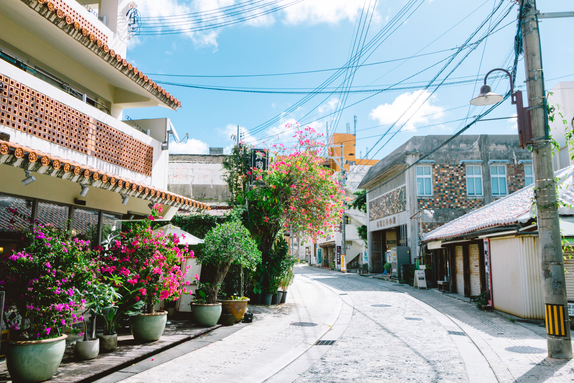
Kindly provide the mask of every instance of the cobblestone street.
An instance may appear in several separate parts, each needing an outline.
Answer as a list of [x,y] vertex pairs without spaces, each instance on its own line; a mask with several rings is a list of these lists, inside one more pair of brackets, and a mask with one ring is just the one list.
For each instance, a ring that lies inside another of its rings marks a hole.
[[154,367],[152,361],[145,361],[145,368],[120,371],[102,382],[118,381],[120,376],[126,382],[180,382],[192,380],[202,382],[461,382],[570,382],[574,380],[574,363],[546,359],[546,342],[543,328],[536,324],[518,323],[499,313],[482,312],[466,301],[431,290],[418,290],[411,287],[354,274],[346,274],[305,266],[296,266],[295,284],[290,288],[288,303],[282,306],[250,307],[257,314],[255,323],[219,340],[208,341],[210,335],[198,342],[197,349]]

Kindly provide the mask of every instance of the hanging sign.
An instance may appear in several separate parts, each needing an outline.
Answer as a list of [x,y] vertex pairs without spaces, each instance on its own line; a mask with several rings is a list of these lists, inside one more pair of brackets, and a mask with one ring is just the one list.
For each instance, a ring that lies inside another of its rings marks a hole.
[[336,251],[337,265],[340,265],[341,263],[341,246],[336,246]]
[[254,178],[253,170],[257,169],[260,170],[267,170],[269,162],[269,156],[268,152],[264,149],[251,149],[251,167],[250,186],[254,186],[258,185],[259,186],[263,185],[264,183],[255,179]]

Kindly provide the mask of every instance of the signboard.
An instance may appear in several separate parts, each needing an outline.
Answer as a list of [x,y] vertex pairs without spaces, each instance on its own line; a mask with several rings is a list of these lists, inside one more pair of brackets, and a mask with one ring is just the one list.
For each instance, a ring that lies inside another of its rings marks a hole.
[[268,169],[269,160],[269,156],[268,152],[264,149],[251,149],[251,166],[252,172],[250,178],[250,185],[263,185],[263,182],[258,180],[254,179],[253,174],[254,169],[264,170]]
[[486,284],[490,293],[488,302],[491,307],[493,307],[492,285],[491,270],[490,252],[489,239],[485,238],[483,243],[484,251],[485,273]]
[[336,246],[336,251],[337,265],[340,265],[341,263],[341,246]]
[[412,287],[418,287],[419,289],[423,288],[426,289],[427,287],[425,272],[424,270],[415,270],[414,281],[414,286]]

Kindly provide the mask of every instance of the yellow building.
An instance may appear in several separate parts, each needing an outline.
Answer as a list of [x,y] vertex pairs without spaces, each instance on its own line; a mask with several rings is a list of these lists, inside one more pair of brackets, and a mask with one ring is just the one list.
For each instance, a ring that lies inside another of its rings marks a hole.
[[[343,154],[345,161],[344,168],[348,171],[350,170],[350,166],[355,165],[373,165],[378,161],[373,159],[360,159],[356,158],[356,139],[354,134],[340,133],[335,133],[329,137],[329,152],[330,156],[339,158],[341,155],[341,145],[343,145]],[[327,166],[335,172],[340,171],[340,167],[334,159],[327,159]]]

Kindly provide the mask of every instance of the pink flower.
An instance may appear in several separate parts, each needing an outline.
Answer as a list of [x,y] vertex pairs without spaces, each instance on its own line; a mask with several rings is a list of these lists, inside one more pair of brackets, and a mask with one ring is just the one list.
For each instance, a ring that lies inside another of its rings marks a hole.
[[169,292],[165,290],[160,292],[160,299],[167,299],[169,296]]
[[47,328],[45,328],[44,331],[45,331],[47,336],[50,334],[51,328],[49,327]]
[[199,277],[198,274],[195,274],[194,278],[198,281],[199,281]]
[[147,292],[145,288],[141,288],[140,290],[139,288],[139,292],[143,295],[146,295]]

